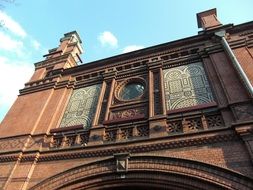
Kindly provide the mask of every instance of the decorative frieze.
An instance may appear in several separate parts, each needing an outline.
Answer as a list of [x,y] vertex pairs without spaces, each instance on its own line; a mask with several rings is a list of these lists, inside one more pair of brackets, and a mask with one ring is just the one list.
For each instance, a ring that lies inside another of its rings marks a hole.
[[110,120],[119,119],[124,119],[137,117],[139,116],[144,117],[146,113],[146,109],[144,107],[140,107],[138,108],[128,109],[120,111],[114,111],[110,113]]
[[75,132],[77,133],[69,134],[61,134],[53,135],[51,138],[50,148],[66,148],[76,146],[87,146],[89,139],[89,133],[87,132]]
[[167,126],[166,128],[168,135],[173,135],[179,133],[189,133],[196,132],[200,131],[213,129],[225,127],[225,125],[221,115],[218,113],[213,113],[211,114],[202,114],[189,117],[190,116],[186,117],[173,118],[172,120],[168,119]]
[[109,128],[105,130],[104,142],[118,142],[126,140],[132,140],[137,139],[141,137],[149,137],[149,127],[146,125],[133,125],[129,127],[125,127],[117,128],[119,127],[113,128]]

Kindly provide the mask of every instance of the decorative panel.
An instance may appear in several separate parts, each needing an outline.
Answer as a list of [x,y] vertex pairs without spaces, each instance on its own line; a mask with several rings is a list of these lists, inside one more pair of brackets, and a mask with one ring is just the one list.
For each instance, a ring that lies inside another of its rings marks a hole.
[[105,119],[105,115],[108,101],[109,96],[111,87],[111,81],[106,83],[106,88],[102,104],[101,109],[100,116],[99,114],[99,119],[98,123],[100,124],[103,123],[104,119]]
[[80,125],[84,125],[82,126],[87,129],[87,128],[91,127],[93,118],[94,117],[101,88],[101,84],[97,84],[99,85],[95,85],[78,89],[74,90],[72,95],[70,99],[65,112],[62,120],[60,126],[63,127]]
[[160,94],[161,94],[160,87],[160,76],[159,72],[155,72],[153,73],[154,79],[154,111],[155,115],[161,114],[162,112],[162,102]]
[[170,110],[194,106],[206,103],[213,102],[214,100],[209,83],[206,76],[202,63],[198,62],[199,63],[195,63],[176,67],[164,70],[164,80],[166,100],[167,109]]
[[137,108],[127,109],[120,111],[112,111],[110,114],[110,118],[111,120],[118,119],[123,119],[137,117],[141,117],[146,115],[146,111],[144,107],[139,107]]

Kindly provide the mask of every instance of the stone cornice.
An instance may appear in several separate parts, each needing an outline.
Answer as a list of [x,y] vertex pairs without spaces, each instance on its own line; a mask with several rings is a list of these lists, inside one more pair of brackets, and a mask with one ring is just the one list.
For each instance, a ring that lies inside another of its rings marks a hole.
[[64,54],[60,56],[53,58],[48,59],[38,62],[34,64],[36,68],[36,69],[43,68],[43,67],[52,65],[56,64],[60,62],[64,59],[68,59],[70,55],[71,56],[73,55],[70,53],[67,54]]
[[[156,58],[156,57],[170,54],[179,53],[188,50],[201,47],[202,46],[204,46],[204,40],[208,40],[207,36],[201,35],[198,35],[183,39],[154,46],[136,51],[104,59],[88,63],[71,68],[65,70],[65,74],[75,73],[81,71],[87,71],[91,72],[97,70],[102,70],[108,68],[120,66],[141,61],[149,61],[150,58]],[[186,44],[192,44],[190,45],[184,45]]]
[[249,21],[251,22],[248,22],[240,24],[234,26],[227,31],[232,34],[233,34],[241,32],[243,32],[243,35],[247,35],[250,30],[252,31],[253,27],[253,21]]

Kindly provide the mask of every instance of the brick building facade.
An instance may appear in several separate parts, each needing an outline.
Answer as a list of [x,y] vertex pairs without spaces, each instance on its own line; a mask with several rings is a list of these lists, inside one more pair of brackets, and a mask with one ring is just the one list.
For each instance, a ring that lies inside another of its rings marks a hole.
[[226,189],[248,190],[253,189],[253,92],[252,88],[253,78],[253,22],[236,25],[231,24],[223,25],[217,19],[216,10],[214,9],[197,14],[198,27],[203,28],[198,35],[89,63],[77,65],[81,60],[79,55],[83,52],[81,39],[76,32],[67,33],[61,38],[59,47],[50,50],[43,61],[35,63],[35,72],[20,94],[2,122],[0,128],[0,188],[9,190],[66,189],[175,189],[179,190]]

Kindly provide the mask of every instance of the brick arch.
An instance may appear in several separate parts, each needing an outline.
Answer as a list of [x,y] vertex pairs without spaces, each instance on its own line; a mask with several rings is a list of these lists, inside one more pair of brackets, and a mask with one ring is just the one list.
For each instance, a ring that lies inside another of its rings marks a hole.
[[135,187],[152,187],[156,189],[172,189],[181,190],[186,189],[190,190],[215,189],[222,189],[237,190],[241,189],[248,190],[253,189],[253,183],[251,179],[233,171],[227,169],[212,165],[196,161],[177,158],[150,156],[134,156],[129,158],[128,163],[128,172],[116,172],[116,162],[115,158],[111,158],[86,164],[70,169],[49,178],[32,187],[31,190],[48,189],[52,190],[57,189],[81,189],[94,190],[110,188]]

